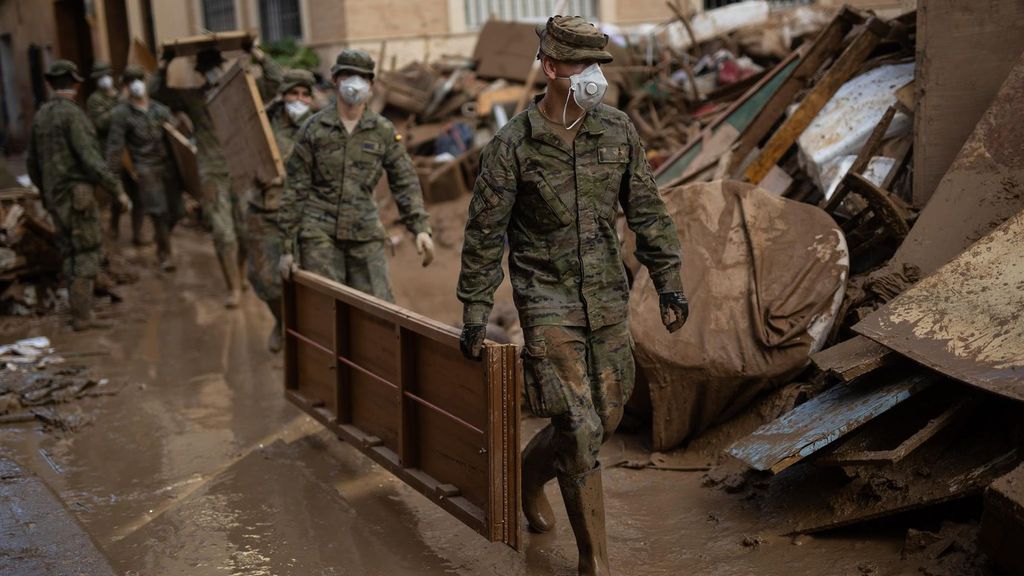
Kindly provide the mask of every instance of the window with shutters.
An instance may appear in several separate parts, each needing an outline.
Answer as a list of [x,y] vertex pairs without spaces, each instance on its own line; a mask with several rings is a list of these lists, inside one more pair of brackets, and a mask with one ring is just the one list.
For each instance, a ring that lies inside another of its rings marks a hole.
[[215,32],[234,30],[238,28],[237,24],[235,4],[235,0],[202,0],[203,20],[203,24],[204,28],[210,31]]
[[261,29],[261,37],[268,42],[272,42],[290,38],[295,39],[302,39],[300,0],[260,0],[259,5]]
[[[542,21],[555,14],[555,10],[560,0],[465,0],[465,13],[467,29],[472,30],[479,29],[490,18],[515,21]],[[567,0],[564,14],[580,15],[591,21],[596,21],[598,13],[598,0]]]

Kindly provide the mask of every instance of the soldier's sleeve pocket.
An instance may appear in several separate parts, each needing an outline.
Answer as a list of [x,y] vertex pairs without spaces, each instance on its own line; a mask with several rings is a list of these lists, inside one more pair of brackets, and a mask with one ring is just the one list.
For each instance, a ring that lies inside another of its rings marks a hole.
[[598,148],[598,162],[602,164],[619,164],[628,162],[629,156],[629,144],[620,144],[618,145],[602,146]]
[[76,185],[72,191],[72,208],[78,211],[84,211],[88,210],[94,206],[96,201],[93,187],[88,185]]
[[498,196],[486,182],[485,180],[481,179],[475,195],[470,205],[470,211],[469,215],[471,219],[477,216],[481,213],[497,206],[500,200]]

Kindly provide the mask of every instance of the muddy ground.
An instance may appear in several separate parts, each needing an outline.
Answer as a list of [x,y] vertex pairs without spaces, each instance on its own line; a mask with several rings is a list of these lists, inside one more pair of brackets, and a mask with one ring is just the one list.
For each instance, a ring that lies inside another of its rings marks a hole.
[[[103,306],[102,314],[118,322],[110,331],[70,333],[61,314],[37,319],[4,319],[0,327],[0,343],[35,335],[49,336],[59,352],[80,353],[77,361],[123,387],[117,395],[84,399],[62,409],[82,412],[87,423],[72,432],[44,429],[38,422],[0,427],[0,452],[47,482],[120,574],[141,575],[440,575],[575,574],[575,547],[554,483],[547,489],[558,513],[558,530],[543,536],[525,534],[522,552],[488,542],[330,434],[285,401],[282,391],[282,357],[264,350],[272,317],[251,292],[239,311],[222,308],[222,283],[208,238],[193,230],[179,230],[175,236],[179,271],[171,276],[155,272],[153,256],[126,249],[128,258],[140,264],[142,280],[124,290],[125,303]],[[907,524],[842,531],[825,536],[792,538],[771,517],[762,517],[756,499],[702,486],[705,473],[614,468],[605,474],[610,555],[617,574],[788,575],[918,574],[918,564],[901,558]],[[462,205],[435,211],[451,230],[438,230],[439,259],[425,276],[407,236],[397,245],[391,261],[397,300],[404,306],[454,325],[461,309],[455,298]],[[0,557],[0,574],[18,574],[17,562]],[[620,437],[607,446],[611,453],[638,439]],[[538,421],[528,420],[524,429],[537,430]],[[509,301],[507,283],[498,299]]]

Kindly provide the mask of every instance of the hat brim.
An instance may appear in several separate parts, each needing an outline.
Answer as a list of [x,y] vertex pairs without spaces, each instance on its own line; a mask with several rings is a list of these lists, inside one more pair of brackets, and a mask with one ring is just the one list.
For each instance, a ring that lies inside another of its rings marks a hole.
[[46,78],[53,79],[59,78],[67,75],[72,77],[75,81],[80,83],[84,82],[84,78],[77,73],[72,71],[68,71],[57,74],[51,74],[48,72],[43,74]]
[[305,87],[312,92],[314,87],[314,82],[299,81],[283,83],[279,89],[279,93],[283,95],[284,94],[297,87]]
[[347,71],[368,76],[371,80],[375,78],[375,73],[371,70],[354,66],[346,65],[334,65],[331,69],[332,78],[336,77],[339,73]]

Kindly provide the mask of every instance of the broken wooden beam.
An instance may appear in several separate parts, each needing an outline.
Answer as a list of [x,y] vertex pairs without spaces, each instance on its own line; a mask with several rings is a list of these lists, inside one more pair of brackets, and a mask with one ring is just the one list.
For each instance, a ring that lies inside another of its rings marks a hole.
[[796,141],[840,87],[858,71],[861,65],[887,33],[888,27],[877,18],[870,18],[858,35],[804,98],[798,107],[768,139],[757,158],[744,172],[744,179],[757,185]]
[[868,373],[890,364],[897,360],[900,355],[868,338],[859,335],[816,353],[811,356],[812,361],[821,370],[834,376],[843,382],[850,382]]
[[[880,145],[897,111],[897,107],[893,105],[888,108],[873,130],[868,139],[861,149],[847,173],[852,174],[861,174],[867,169],[870,162]],[[831,215],[850,191],[844,177],[840,182],[830,198],[823,204],[823,209]],[[893,170],[897,169],[894,165]]]

